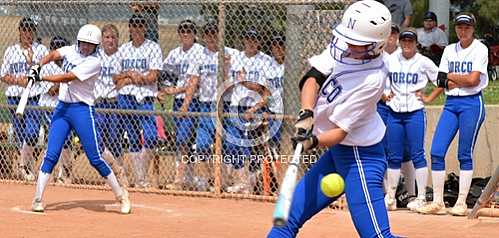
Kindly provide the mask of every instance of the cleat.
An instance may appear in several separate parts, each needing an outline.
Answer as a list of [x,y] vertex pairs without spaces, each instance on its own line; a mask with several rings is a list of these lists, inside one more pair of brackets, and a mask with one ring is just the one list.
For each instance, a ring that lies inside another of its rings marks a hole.
[[467,214],[467,210],[468,208],[466,204],[464,203],[456,203],[453,208],[449,211],[449,213],[455,216],[466,216]]
[[444,203],[431,202],[433,203],[426,204],[426,205],[416,209],[417,212],[421,214],[430,214],[443,215],[447,214],[446,208]]
[[120,212],[123,214],[130,214],[131,212],[131,203],[129,199],[129,195],[127,190],[125,189],[123,189],[123,194],[119,197],[117,199],[120,204]]
[[426,200],[423,198],[417,198],[407,204],[407,208],[412,211],[416,211],[416,209],[420,208],[426,205]]
[[41,199],[35,198],[32,203],[32,211],[35,212],[44,212],[44,208],[42,204]]

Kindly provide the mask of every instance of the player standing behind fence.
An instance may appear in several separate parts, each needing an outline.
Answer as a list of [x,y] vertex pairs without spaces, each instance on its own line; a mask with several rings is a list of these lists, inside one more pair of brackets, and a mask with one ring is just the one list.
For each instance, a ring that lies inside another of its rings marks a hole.
[[[69,136],[64,143],[60,158],[61,160],[61,165],[55,177],[57,183],[72,183],[72,164],[73,156],[71,152],[71,136]],[[44,89],[44,94],[41,95],[38,106],[54,108],[57,106],[60,83],[54,83],[46,81],[42,82]],[[56,60],[58,61],[50,62],[41,69],[40,74],[42,77],[46,75],[54,75],[64,73],[62,69],[62,60]],[[60,36],[54,36],[50,42],[50,51],[55,50],[71,44],[66,39]],[[47,131],[51,128],[49,128],[53,111],[48,111],[44,113],[43,118],[46,124]]]
[[[162,52],[159,44],[145,38],[145,19],[140,15],[133,15],[129,20],[129,30],[133,41],[123,44],[118,51],[119,63],[118,74],[113,75],[113,80],[118,90],[118,105],[120,109],[148,111],[154,111],[154,101],[157,91],[157,79],[161,70]],[[133,164],[135,179],[135,186],[141,188],[147,188],[151,185],[147,180],[147,171],[149,162],[153,157],[153,150],[156,144],[157,138],[157,132],[155,116],[147,114],[127,114],[121,116],[121,123],[128,134],[130,158]],[[143,130],[144,140],[143,147],[141,144],[141,129]]]
[[[177,81],[174,87],[170,87],[164,88],[158,96],[162,98],[164,94],[175,95],[173,106],[173,111],[178,112],[192,112],[198,110],[198,99],[197,99],[195,83],[198,79],[197,76],[193,76],[188,73],[189,68],[198,65],[198,61],[202,60],[204,47],[197,43],[195,38],[197,32],[195,23],[190,20],[183,20],[178,26],[177,31],[180,40],[181,46],[174,49],[169,52],[167,57],[163,63],[164,70],[173,72],[177,77]],[[178,190],[183,188],[184,184],[186,169],[191,167],[190,162],[185,160],[183,156],[188,155],[192,144],[191,138],[195,130],[195,118],[189,117],[174,117],[176,129],[176,147],[179,157],[176,162],[176,172],[174,182],[166,187],[169,189]]]
[[458,198],[450,213],[454,215],[464,216],[467,212],[466,199],[469,191],[473,173],[473,163],[472,159],[474,147],[478,136],[479,130],[485,118],[485,110],[482,92],[488,84],[487,66],[488,62],[488,50],[486,46],[474,38],[474,33],[476,21],[475,17],[469,13],[461,13],[454,18],[455,29],[459,42],[447,46],[444,50],[439,69],[438,86],[447,88],[445,92],[447,96],[445,104],[434,134],[431,149],[433,190],[433,202],[417,210],[419,212],[425,214],[445,214],[446,212],[443,196],[445,177],[445,156],[449,146],[459,129],[458,153],[457,157],[460,163],[459,192]]
[[408,155],[414,165],[415,170],[418,194],[416,199],[407,204],[407,208],[414,210],[426,204],[426,189],[428,174],[427,162],[425,157],[424,142],[426,127],[426,113],[424,109],[424,103],[429,103],[444,90],[439,88],[435,89],[432,93],[430,97],[424,97],[424,102],[420,100],[419,96],[425,88],[428,81],[435,81],[438,73],[438,67],[427,57],[417,53],[417,34],[415,28],[408,28],[400,33],[400,41],[401,51],[390,55],[388,63],[390,74],[391,90],[393,97],[387,103],[391,110],[388,115],[387,132],[386,134],[389,150],[387,176],[387,194],[385,201],[388,210],[397,210],[396,198],[395,196],[400,176],[401,165],[404,155],[404,151],[407,144]]
[[[107,24],[102,27],[102,48],[99,49],[98,53],[101,60],[101,72],[95,86],[94,92],[96,99],[96,108],[109,109],[118,109],[117,94],[118,94],[113,81],[112,76],[118,73],[120,66],[120,60],[118,52],[119,36],[119,32],[116,26],[112,24]],[[119,115],[113,112],[105,112],[103,113],[96,113],[96,119],[97,127],[101,134],[103,141],[103,147],[104,149],[103,156],[112,168],[116,160],[118,167],[114,168],[120,183],[126,185],[127,183],[126,176],[124,172],[122,140],[124,128]]]
[[[252,26],[243,33],[243,44],[244,50],[235,58],[235,62],[234,69],[240,69],[238,73],[231,75],[232,81],[237,83],[233,89],[231,96],[230,112],[238,114],[238,116],[229,118],[227,128],[227,132],[233,139],[227,144],[226,153],[231,155],[234,161],[238,181],[232,186],[227,188],[228,192],[237,193],[251,193],[256,184],[259,161],[251,159],[251,145],[245,141],[251,141],[257,137],[254,123],[259,120],[254,116],[264,110],[271,92],[262,85],[266,85],[265,73],[272,58],[260,51],[261,37],[257,30]],[[245,159],[248,165],[247,170],[244,167]]]
[[[47,81],[55,83],[61,83],[59,95],[59,102],[53,114],[48,139],[48,148],[39,172],[34,199],[32,205],[32,210],[36,212],[43,212],[42,199],[43,193],[53,169],[59,158],[64,143],[70,132],[74,130],[78,136],[91,165],[95,168],[111,187],[113,192],[121,206],[121,213],[130,213],[131,206],[128,197],[128,192],[120,186],[114,174],[107,163],[103,160],[101,154],[102,150],[99,145],[99,135],[95,123],[94,97],[93,90],[101,68],[100,61],[97,54],[97,49],[101,41],[101,30],[95,25],[88,24],[81,27],[77,36],[77,44],[63,47],[51,52],[40,60],[39,65],[32,66],[29,75],[36,81]],[[39,72],[41,66],[55,60],[63,60],[63,68],[65,73],[40,77]]]
[[[37,25],[32,19],[24,17],[20,20],[18,28],[19,32],[19,42],[7,48],[5,52],[1,69],[0,76],[1,80],[7,84],[5,93],[8,105],[17,105],[24,90],[27,84],[27,78],[25,77],[30,67],[35,64],[39,63],[40,59],[48,53],[47,48],[43,45],[35,42]],[[34,156],[33,158],[34,147],[37,141],[40,125],[40,112],[28,109],[22,118],[15,116],[15,109],[10,109],[11,118],[16,140],[16,145],[20,150],[19,174],[24,180],[31,181],[35,180],[34,169]],[[27,105],[36,106],[43,91],[43,86],[36,82],[31,89],[28,100]]]
[[382,182],[386,167],[385,153],[381,141],[385,133],[385,127],[382,120],[376,111],[376,105],[383,93],[387,71],[382,55],[385,42],[390,34],[391,18],[389,10],[383,5],[375,1],[367,0],[354,3],[345,10],[341,23],[333,29],[333,38],[329,47],[319,55],[312,57],[309,61],[312,67],[300,81],[302,109],[296,125],[297,130],[293,140],[302,144],[305,152],[319,145],[329,148],[304,176],[297,185],[294,192],[287,226],[280,228],[274,227],[267,237],[295,237],[305,222],[339,197],[326,197],[321,190],[320,183],[323,177],[331,173],[338,173],[345,179],[345,193],[353,223],[360,237],[393,237],[390,231],[388,216],[384,203]]

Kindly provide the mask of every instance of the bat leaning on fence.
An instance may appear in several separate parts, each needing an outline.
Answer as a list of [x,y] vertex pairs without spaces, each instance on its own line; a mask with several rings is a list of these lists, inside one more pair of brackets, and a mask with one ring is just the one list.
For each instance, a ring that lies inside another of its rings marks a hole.
[[487,184],[481,195],[475,204],[471,212],[469,213],[468,218],[470,219],[474,219],[478,217],[480,209],[484,208],[487,204],[488,205],[493,196],[496,192],[498,187],[499,181],[499,166],[497,166],[494,173]]
[[[32,87],[34,83],[34,79],[32,77],[28,77],[28,81],[27,85],[24,89],[21,97],[16,109],[16,115],[19,116],[23,116],[30,92]],[[23,54],[29,66],[32,62],[32,54],[30,54],[29,50],[25,49],[24,51],[23,49]]]

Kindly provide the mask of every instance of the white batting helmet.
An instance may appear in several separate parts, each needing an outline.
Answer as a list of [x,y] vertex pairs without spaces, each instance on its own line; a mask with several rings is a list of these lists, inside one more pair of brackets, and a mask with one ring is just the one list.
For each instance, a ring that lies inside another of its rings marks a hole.
[[344,13],[340,24],[337,25],[333,30],[334,38],[332,42],[332,45],[338,48],[335,42],[340,42],[340,51],[347,51],[346,47],[346,43],[359,46],[366,45],[372,45],[366,53],[371,56],[374,56],[380,54],[384,46],[384,44],[391,32],[391,13],[383,4],[373,0],[363,0],[354,3],[347,8]]
[[83,26],[82,26],[79,31],[77,37],[77,41],[80,41],[98,45],[101,43],[101,38],[102,38],[101,34],[101,30],[96,26],[92,24],[87,24]]

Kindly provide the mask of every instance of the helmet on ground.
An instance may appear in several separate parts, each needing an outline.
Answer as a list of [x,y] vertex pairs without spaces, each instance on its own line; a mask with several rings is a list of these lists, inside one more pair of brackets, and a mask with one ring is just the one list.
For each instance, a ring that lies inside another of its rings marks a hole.
[[101,35],[101,30],[96,26],[92,24],[88,24],[81,27],[78,33],[77,38],[78,41],[85,42],[97,45],[99,45],[101,41],[102,36]]

